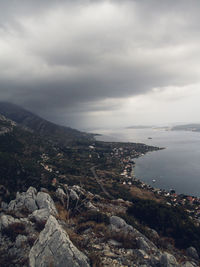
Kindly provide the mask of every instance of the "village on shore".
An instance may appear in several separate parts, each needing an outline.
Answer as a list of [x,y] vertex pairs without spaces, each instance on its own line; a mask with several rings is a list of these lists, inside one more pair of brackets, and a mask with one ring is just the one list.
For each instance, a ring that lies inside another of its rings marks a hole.
[[[134,170],[135,165],[134,158],[137,158],[144,155],[143,153],[131,151],[131,156],[130,156],[125,153],[123,148],[117,148],[113,149],[115,156],[119,157],[121,162],[123,165],[123,170],[121,174],[120,182],[124,185],[135,186],[141,189],[144,189],[149,191],[153,193],[156,197],[164,199],[167,205],[171,206],[180,207],[184,208],[185,210],[189,215],[195,222],[196,224],[200,225],[200,198],[183,194],[177,194],[175,190],[173,189],[172,189],[168,191],[164,189],[156,188],[152,186],[145,183],[139,179],[135,177]],[[152,180],[152,182],[156,182],[156,180]]]

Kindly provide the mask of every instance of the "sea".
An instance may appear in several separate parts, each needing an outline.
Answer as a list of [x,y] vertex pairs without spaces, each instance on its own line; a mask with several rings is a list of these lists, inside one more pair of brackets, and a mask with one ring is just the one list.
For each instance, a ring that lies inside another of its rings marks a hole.
[[112,130],[98,129],[97,133],[101,134],[101,136],[97,136],[97,139],[103,141],[132,142],[141,143],[161,147],[165,147],[165,149],[148,153],[135,160],[135,167],[134,169],[135,177],[148,184],[154,186],[152,187],[168,190],[173,189],[179,194],[183,194],[200,197],[200,133],[187,131],[172,131],[164,129],[154,129],[150,128],[136,129],[129,128],[127,129],[118,129]]

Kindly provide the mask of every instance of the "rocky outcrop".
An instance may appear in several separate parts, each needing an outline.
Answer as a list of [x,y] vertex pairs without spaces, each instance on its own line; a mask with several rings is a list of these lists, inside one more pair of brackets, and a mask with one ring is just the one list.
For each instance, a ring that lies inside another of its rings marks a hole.
[[39,192],[37,195],[36,199],[36,203],[37,203],[39,209],[47,209],[51,215],[55,215],[54,216],[58,214],[55,206],[54,202],[50,196],[50,195],[44,192]]
[[186,251],[188,256],[192,258],[193,258],[193,259],[198,261],[199,260],[199,256],[196,249],[193,247],[189,247]]
[[42,223],[47,221],[50,215],[50,211],[47,209],[38,209],[40,210],[35,210],[29,217],[30,220],[35,221],[39,223]]
[[132,239],[136,240],[136,241],[138,248],[145,251],[152,250],[156,251],[157,249],[157,248],[153,242],[152,242],[145,236],[137,230],[130,225],[129,225],[121,218],[117,216],[111,216],[110,219],[110,227],[111,231],[117,232],[121,232],[130,235],[128,236],[133,238]]
[[26,192],[21,193],[17,192],[16,199],[11,201],[8,206],[8,210],[19,210],[23,208],[25,208],[30,212],[32,212],[38,209],[38,207],[35,200],[36,198],[37,191],[34,187],[30,187]]
[[45,226],[44,230],[40,233],[39,237],[32,248],[29,254],[29,261],[30,267],[46,267],[50,266],[59,267],[89,267],[89,265],[87,257],[75,247],[64,230],[61,227],[53,216],[50,216]]
[[188,262],[186,262],[180,267],[197,267],[197,265],[195,263],[187,261]]
[[42,192],[38,192],[37,194],[37,190],[33,187],[31,187],[26,191],[28,192],[17,193],[16,198],[16,199],[11,201],[8,206],[8,210],[11,211],[19,211],[25,208],[28,212],[32,213],[31,218],[35,218],[37,220],[35,221],[47,220],[50,214],[55,216],[58,214],[55,206],[54,202],[48,193]]
[[133,227],[129,225],[121,218],[117,216],[111,216],[110,218],[110,222],[111,230],[116,230],[129,231],[133,231]]
[[76,190],[75,192],[72,188],[70,191],[70,196],[72,199],[72,200],[76,201],[74,200],[79,200],[79,197],[77,193],[76,194]]
[[62,188],[58,188],[56,191],[56,195],[59,200],[60,200],[63,205],[64,205],[66,198],[67,200],[67,195],[66,194]]
[[181,265],[178,265],[178,264],[174,256],[166,252],[164,253],[163,253],[160,259],[160,266],[165,267],[177,267]]
[[[181,251],[165,243],[166,247],[161,250],[155,244],[159,244],[158,239],[160,238],[157,232],[149,228],[145,228],[146,236],[132,226],[127,224],[125,220],[115,215],[121,206],[121,200],[116,202],[102,199],[78,186],[69,186],[60,184],[54,195],[59,202],[57,211],[55,204],[48,191],[44,189],[38,193],[35,188],[31,187],[24,193],[17,193],[17,197],[2,209],[0,215],[0,257],[1,255],[0,265],[5,266],[18,266],[45,267],[49,266],[60,267],[89,267],[89,261],[86,255],[75,247],[72,241],[75,240],[80,247],[84,248],[84,252],[90,256],[91,262],[94,266],[97,262],[103,266],[126,267],[124,266],[147,267],[197,267],[199,262],[198,254],[195,248],[191,247],[187,249],[187,255],[183,255]],[[73,212],[73,207],[79,207],[76,210],[76,218],[68,217],[69,211]],[[64,229],[69,229],[71,240]],[[181,265],[177,260],[181,260]]]
[[9,225],[11,225],[15,223],[19,223],[21,221],[18,219],[16,219],[9,215],[2,215],[0,218],[0,230],[1,230],[5,229],[9,227]]

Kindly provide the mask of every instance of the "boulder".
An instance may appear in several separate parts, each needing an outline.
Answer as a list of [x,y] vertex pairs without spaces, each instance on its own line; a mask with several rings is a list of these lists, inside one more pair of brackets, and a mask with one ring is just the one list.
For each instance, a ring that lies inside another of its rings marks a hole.
[[133,231],[133,227],[129,225],[121,218],[117,216],[111,216],[110,219],[111,229],[114,230],[132,231]]
[[56,195],[61,202],[63,205],[65,201],[65,200],[67,197],[67,196],[63,189],[62,188],[58,188],[56,191]]
[[3,210],[7,210],[8,208],[8,204],[6,202],[2,201],[1,203],[1,207]]
[[50,196],[50,195],[44,192],[39,192],[37,195],[36,200],[37,206],[38,204],[39,209],[47,209],[51,215],[52,215],[56,216],[58,213],[56,208],[54,202]]
[[165,252],[161,255],[160,262],[160,266],[163,267],[177,267],[179,266],[177,262],[175,257],[172,255],[166,252]]
[[35,201],[36,196],[37,192],[37,190],[33,187],[29,187],[29,189],[25,192],[21,193],[17,192],[16,199],[11,201],[8,206],[8,210],[21,210],[22,208],[26,208],[29,212],[33,212],[33,211],[38,209],[37,205]]
[[40,234],[38,238],[31,249],[29,255],[29,267],[46,267],[50,266],[59,267],[89,267],[88,258],[81,252],[76,248],[70,240],[67,234],[63,229],[58,223],[54,216],[50,216],[46,224],[44,230]]
[[79,200],[79,197],[77,193],[72,189],[70,191],[70,197],[71,197],[73,201],[78,200]]
[[22,247],[27,240],[27,237],[23,235],[19,235],[16,237],[15,244],[17,248],[18,248]]
[[8,226],[15,223],[19,223],[21,221],[18,219],[16,219],[9,215],[2,215],[0,218],[0,230],[10,227]]
[[137,238],[137,244],[139,248],[140,249],[146,251],[150,251],[151,250],[151,246],[146,242],[145,238],[141,237]]
[[196,249],[195,248],[191,246],[192,247],[187,248],[187,250],[186,251],[188,256],[196,260],[199,260],[199,256]]
[[197,267],[197,265],[195,263],[187,261],[188,262],[186,262],[181,266],[184,267]]
[[47,209],[38,209],[40,210],[35,210],[30,216],[29,214],[29,219],[34,220],[39,223],[46,222],[48,219],[50,215],[50,211]]
[[129,225],[121,218],[117,216],[111,216],[110,219],[110,227],[111,231],[122,232],[129,235],[133,240],[136,239],[137,241],[138,248],[142,249],[140,250],[149,251],[153,250],[156,251],[157,249],[157,248],[153,242],[152,242],[145,236],[137,230],[130,225]]
[[87,203],[86,202],[84,206],[89,210],[94,211],[98,211],[100,210],[89,201]]

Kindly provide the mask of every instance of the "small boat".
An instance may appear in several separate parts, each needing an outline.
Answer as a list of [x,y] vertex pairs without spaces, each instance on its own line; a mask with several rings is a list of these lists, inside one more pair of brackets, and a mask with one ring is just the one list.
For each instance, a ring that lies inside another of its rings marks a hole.
[[151,181],[154,183],[157,181],[154,179]]
[[148,137],[148,139],[152,139],[152,137]]

